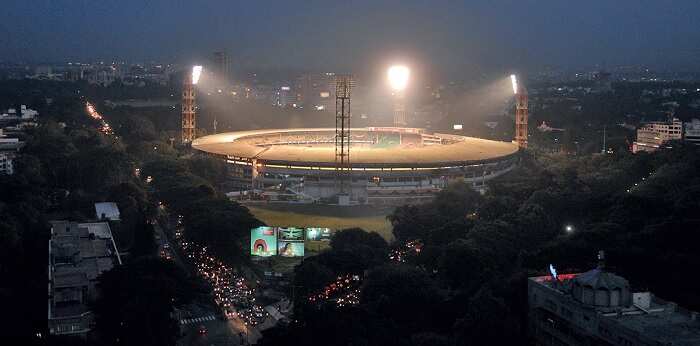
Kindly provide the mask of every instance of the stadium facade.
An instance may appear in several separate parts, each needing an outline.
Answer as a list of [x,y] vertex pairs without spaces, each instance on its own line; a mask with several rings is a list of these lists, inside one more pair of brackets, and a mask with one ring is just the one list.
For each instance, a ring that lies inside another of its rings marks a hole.
[[[402,203],[412,200],[427,199],[453,181],[464,181],[478,190],[484,190],[486,182],[514,168],[519,159],[517,143],[495,141],[455,135],[430,132],[424,129],[388,127],[351,128],[350,172],[348,172],[351,198],[358,203]],[[242,190],[251,188],[270,199],[309,201],[331,201],[338,192],[338,178],[335,159],[335,128],[300,128],[296,129],[262,130],[231,132],[201,137],[192,142],[193,148],[225,159],[235,180],[239,182]]]

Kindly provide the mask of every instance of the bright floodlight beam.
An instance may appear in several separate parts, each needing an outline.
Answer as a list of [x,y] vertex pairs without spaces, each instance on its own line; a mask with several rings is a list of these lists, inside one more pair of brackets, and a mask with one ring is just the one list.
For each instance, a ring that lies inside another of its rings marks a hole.
[[192,74],[192,84],[197,84],[199,79],[201,75],[202,70],[202,66],[198,65],[194,66],[193,65]]
[[518,88],[517,79],[515,75],[516,74],[511,74],[510,77],[512,84],[514,94],[517,94],[518,92]]
[[388,71],[388,78],[391,88],[396,91],[401,91],[405,89],[407,85],[410,74],[410,71],[408,67],[400,65],[396,65],[390,67]]

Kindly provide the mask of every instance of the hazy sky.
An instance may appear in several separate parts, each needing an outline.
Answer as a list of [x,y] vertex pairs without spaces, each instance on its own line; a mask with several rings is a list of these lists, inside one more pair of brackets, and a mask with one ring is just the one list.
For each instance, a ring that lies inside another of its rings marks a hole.
[[700,70],[700,0],[612,0],[590,1],[573,0],[395,1],[334,1],[296,0],[276,1],[254,0],[241,1],[173,0],[3,0],[0,6],[0,60],[29,62],[106,59],[126,59],[131,61],[162,60],[184,61],[222,49],[227,50],[237,65],[249,66],[306,68],[361,69],[397,58],[446,72],[478,68],[499,69],[542,67],[548,65],[567,67],[602,65],[643,64],[660,67]]

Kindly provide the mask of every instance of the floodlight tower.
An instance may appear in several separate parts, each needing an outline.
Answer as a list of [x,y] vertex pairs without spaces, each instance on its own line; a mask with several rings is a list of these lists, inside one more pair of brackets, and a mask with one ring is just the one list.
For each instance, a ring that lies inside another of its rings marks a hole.
[[194,85],[196,85],[202,72],[202,66],[193,66],[192,72],[190,74],[186,74],[183,81],[182,102],[182,135],[181,140],[183,144],[191,143],[195,137],[196,122],[195,115],[195,98]]
[[335,152],[336,178],[339,185],[339,196],[351,192],[351,188],[346,191],[346,184],[351,171],[350,158],[350,116],[351,118],[350,106],[351,90],[354,85],[354,81],[352,75],[336,75],[336,119]]
[[520,148],[527,148],[528,144],[528,96],[526,88],[518,83],[516,76],[513,73],[510,77],[511,79],[513,90],[516,99],[515,122],[515,140]]
[[393,125],[396,127],[405,127],[407,123],[405,100],[405,91],[410,75],[410,71],[408,67],[400,65],[394,65],[389,68],[387,75],[390,86],[393,91]]

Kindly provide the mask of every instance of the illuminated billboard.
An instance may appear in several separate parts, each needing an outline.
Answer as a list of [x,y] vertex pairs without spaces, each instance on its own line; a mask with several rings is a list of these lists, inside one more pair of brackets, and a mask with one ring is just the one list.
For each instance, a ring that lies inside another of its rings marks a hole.
[[265,257],[273,256],[277,254],[277,233],[275,228],[263,226],[251,229],[251,255]]
[[286,257],[304,257],[304,250],[305,246],[303,241],[298,242],[284,241],[280,240],[278,243],[278,252],[279,256]]
[[331,232],[329,228],[306,228],[306,238],[307,240],[318,241],[329,241],[331,237]]
[[282,240],[289,241],[304,241],[304,229],[300,228],[288,227],[278,227],[277,230],[278,238],[281,242]]

